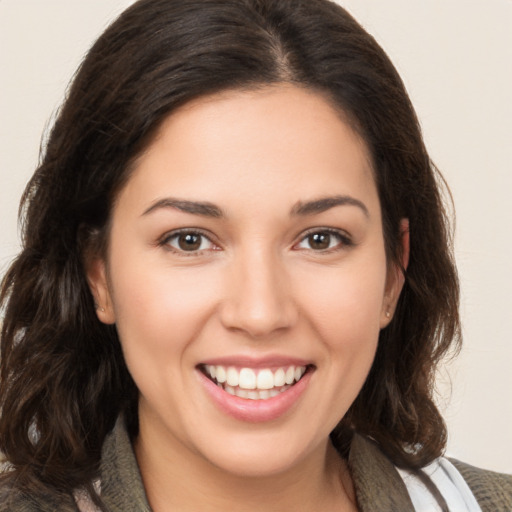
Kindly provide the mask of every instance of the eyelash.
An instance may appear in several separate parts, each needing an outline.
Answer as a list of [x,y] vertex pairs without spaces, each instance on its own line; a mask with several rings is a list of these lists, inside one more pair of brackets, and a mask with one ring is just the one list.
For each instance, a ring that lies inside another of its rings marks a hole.
[[[317,250],[310,248],[305,250],[310,250],[316,253],[330,253],[338,251],[344,248],[352,247],[354,243],[348,234],[342,231],[336,229],[330,228],[314,228],[305,233],[297,244],[293,245],[296,247],[304,242],[309,238],[314,235],[326,235],[337,238],[338,242],[334,247],[328,247],[324,249]],[[299,250],[302,248],[298,248]]]
[[[196,229],[185,228],[168,233],[161,238],[157,245],[164,247],[168,250],[177,254],[185,257],[202,255],[205,251],[212,250],[219,250],[219,247],[212,241],[210,236],[201,230]],[[293,245],[293,249],[298,250],[304,249],[317,253],[330,253],[338,251],[344,248],[349,248],[355,244],[350,237],[342,231],[330,228],[314,228],[303,234],[299,242]],[[204,240],[208,241],[215,249],[196,249],[189,251],[175,247],[169,243],[173,240],[178,240],[180,236],[195,236],[201,238],[200,246],[203,245]],[[312,248],[302,248],[298,246],[306,241],[314,235],[326,235],[337,238],[338,242],[334,247],[329,247],[322,249],[316,250]]]
[[163,247],[170,251],[182,256],[188,257],[193,256],[198,256],[211,249],[200,249],[189,251],[172,246],[170,243],[173,239],[178,240],[180,236],[186,235],[199,237],[202,239],[200,245],[202,245],[204,240],[208,241],[213,246],[217,248],[212,250],[218,250],[218,246],[211,240],[211,237],[201,230],[187,228],[174,231],[163,236],[158,243],[158,245]]

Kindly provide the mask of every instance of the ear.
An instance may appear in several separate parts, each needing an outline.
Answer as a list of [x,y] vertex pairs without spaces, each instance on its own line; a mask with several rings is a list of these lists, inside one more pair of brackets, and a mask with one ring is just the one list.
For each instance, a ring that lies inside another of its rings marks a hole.
[[110,290],[108,282],[105,260],[99,257],[94,257],[85,262],[85,267],[87,280],[96,305],[96,313],[100,321],[106,324],[115,324],[115,315],[113,310]]
[[405,281],[405,275],[404,273],[408,266],[410,253],[410,244],[409,219],[402,219],[400,222],[400,229],[402,249],[401,266],[394,263],[390,264],[387,277],[386,288],[381,315],[380,325],[381,329],[387,326],[392,320],[397,303]]

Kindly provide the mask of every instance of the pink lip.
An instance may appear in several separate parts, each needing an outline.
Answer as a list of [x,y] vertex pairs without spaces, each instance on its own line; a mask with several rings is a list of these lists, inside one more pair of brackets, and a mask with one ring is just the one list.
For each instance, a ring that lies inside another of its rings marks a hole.
[[[198,369],[197,373],[205,390],[218,408],[223,412],[240,421],[256,423],[269,421],[277,419],[283,415],[288,411],[297,403],[309,384],[312,372],[308,371],[298,382],[285,391],[275,397],[264,400],[256,400],[246,399],[231,395],[218,386]],[[222,359],[222,363],[216,363],[226,365],[226,359]],[[244,364],[246,365],[254,368],[254,364]],[[286,364],[292,364],[288,359]],[[272,365],[269,366],[275,366],[275,359]],[[238,366],[238,364],[232,364],[232,366]],[[207,364],[216,364],[208,362]]]
[[269,356],[261,358],[242,356],[229,356],[211,359],[201,362],[200,366],[209,365],[215,366],[219,365],[227,367],[232,366],[232,367],[241,368],[246,367],[255,369],[264,368],[276,368],[294,366],[307,366],[311,364],[311,361],[307,361],[303,359],[293,358],[285,356]]

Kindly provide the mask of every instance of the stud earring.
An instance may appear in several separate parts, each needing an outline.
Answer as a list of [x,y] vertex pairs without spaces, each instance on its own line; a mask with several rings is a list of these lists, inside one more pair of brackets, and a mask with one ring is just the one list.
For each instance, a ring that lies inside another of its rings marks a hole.
[[391,316],[391,314],[389,310],[385,312],[385,316],[388,318],[392,317]]
[[97,310],[103,313],[105,312],[105,309],[104,308],[97,305],[96,306],[96,310]]

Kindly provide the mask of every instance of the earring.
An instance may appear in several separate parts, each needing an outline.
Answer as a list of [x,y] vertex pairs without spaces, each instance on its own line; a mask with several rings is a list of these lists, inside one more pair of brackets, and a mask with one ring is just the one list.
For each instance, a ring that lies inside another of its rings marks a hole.
[[391,316],[391,314],[389,310],[388,309],[385,313],[385,316],[388,318],[392,317]]
[[97,310],[103,313],[105,312],[105,309],[104,308],[97,305],[96,306],[96,310]]

